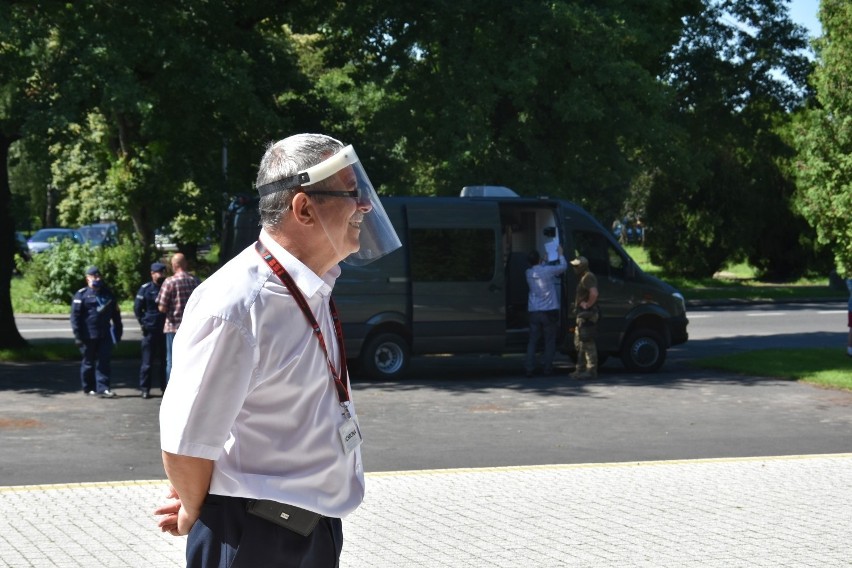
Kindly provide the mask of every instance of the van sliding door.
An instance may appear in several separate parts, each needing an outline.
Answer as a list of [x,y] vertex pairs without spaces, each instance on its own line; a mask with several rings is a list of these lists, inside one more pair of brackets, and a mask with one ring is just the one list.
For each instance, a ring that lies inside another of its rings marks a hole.
[[505,293],[498,203],[469,201],[457,198],[450,207],[445,203],[413,203],[407,204],[410,251],[412,291],[413,353],[470,352],[501,352],[505,343]]

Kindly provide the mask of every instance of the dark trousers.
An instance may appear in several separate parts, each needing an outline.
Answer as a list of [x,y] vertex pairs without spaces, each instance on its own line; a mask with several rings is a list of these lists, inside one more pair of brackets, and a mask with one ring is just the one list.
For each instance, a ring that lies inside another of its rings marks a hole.
[[140,390],[148,391],[153,385],[155,379],[161,389],[165,391],[166,385],[165,375],[166,371],[166,342],[164,333],[161,331],[149,331],[145,330],[141,342]]
[[81,348],[82,358],[80,371],[82,387],[85,392],[95,391],[101,393],[110,388],[112,340],[109,336],[104,338],[85,340]]
[[559,310],[551,310],[547,311],[535,311],[529,312],[529,338],[525,362],[525,369],[529,374],[535,369],[535,357],[539,341],[543,335],[544,341],[544,351],[542,365],[544,373],[548,374],[552,373],[552,367],[556,349],[556,338],[559,320]]
[[255,568],[260,567],[279,568],[338,568],[342,547],[342,523],[340,519],[322,518],[309,536],[305,537],[248,513],[246,509],[247,499],[212,495],[205,501],[199,518],[189,533],[186,548],[187,568]]

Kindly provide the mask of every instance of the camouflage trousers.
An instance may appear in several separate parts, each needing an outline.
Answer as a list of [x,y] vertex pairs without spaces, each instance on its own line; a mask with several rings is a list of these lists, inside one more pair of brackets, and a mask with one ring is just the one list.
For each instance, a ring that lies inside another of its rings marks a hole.
[[593,377],[597,376],[598,357],[595,340],[585,341],[581,341],[579,335],[579,325],[574,335],[574,343],[577,354],[577,362],[575,374],[586,373]]

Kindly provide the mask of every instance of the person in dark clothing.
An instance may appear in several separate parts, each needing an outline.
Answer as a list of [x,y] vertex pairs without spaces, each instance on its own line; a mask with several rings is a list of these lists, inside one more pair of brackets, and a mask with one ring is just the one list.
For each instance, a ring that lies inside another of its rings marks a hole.
[[160,388],[164,393],[166,386],[165,374],[166,370],[166,342],[164,332],[165,314],[159,311],[157,301],[160,288],[165,279],[165,264],[156,262],[150,265],[151,275],[151,280],[140,287],[134,300],[134,314],[141,327],[143,335],[141,342],[140,388],[142,399],[150,399],[150,391],[152,384],[152,377],[156,376]]
[[109,398],[114,397],[115,393],[110,390],[111,356],[113,345],[119,341],[123,330],[119,307],[115,297],[102,280],[98,267],[90,266],[86,272],[87,286],[77,291],[73,297],[70,320],[76,343],[81,351],[82,357],[80,374],[84,393]]

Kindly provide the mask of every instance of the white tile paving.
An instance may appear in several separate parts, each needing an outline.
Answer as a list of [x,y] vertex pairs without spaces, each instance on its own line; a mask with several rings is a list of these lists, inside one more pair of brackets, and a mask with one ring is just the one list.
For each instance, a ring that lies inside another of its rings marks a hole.
[[[368,490],[364,505],[344,522],[343,568],[445,567],[449,568],[508,567],[820,567],[852,567],[852,454],[839,455],[612,464],[563,465],[367,474]],[[151,511],[162,501],[168,488],[164,480],[39,486],[0,487],[0,565],[13,568],[82,567],[182,567],[184,540],[159,533]]]

